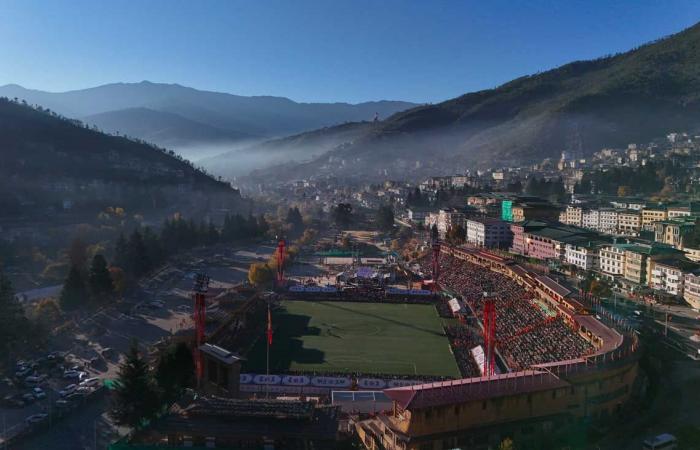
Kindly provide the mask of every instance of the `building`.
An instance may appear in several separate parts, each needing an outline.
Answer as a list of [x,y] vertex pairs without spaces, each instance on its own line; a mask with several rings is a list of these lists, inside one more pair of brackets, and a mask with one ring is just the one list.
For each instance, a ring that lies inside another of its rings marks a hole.
[[208,448],[238,448],[255,449],[259,448],[282,449],[335,449],[337,445],[338,424],[340,415],[338,406],[317,406],[311,402],[287,400],[246,400],[223,398],[211,396],[187,396],[170,408],[168,413],[141,429],[137,430],[127,444],[136,448],[158,445],[158,448],[181,448],[185,447]]
[[534,220],[557,221],[559,217],[559,208],[552,204],[544,201],[529,201],[512,205],[512,222],[521,222],[527,220]]
[[600,226],[600,212],[596,208],[591,210],[587,210],[582,212],[582,227],[587,229],[598,230]]
[[545,260],[555,259],[562,261],[565,259],[566,247],[566,243],[573,239],[592,240],[598,237],[597,234],[578,227],[574,227],[556,222],[550,223],[539,221],[527,221],[519,223],[515,223],[510,226],[513,233],[513,244],[511,247],[511,252],[538,259]]
[[632,283],[632,287],[641,286],[647,286],[650,278],[650,260],[665,257],[681,257],[683,253],[670,246],[656,243],[648,244],[638,244],[626,244],[618,245],[618,248],[624,249],[624,260],[625,262],[623,275],[624,279]]
[[618,214],[618,227],[617,232],[620,234],[630,236],[638,236],[641,230],[642,224],[642,220],[640,212],[631,210],[627,210],[625,211],[620,211]]
[[696,309],[700,309],[700,270],[689,271],[689,272],[685,274],[684,279],[684,291],[683,298],[692,308]]
[[407,209],[407,216],[410,221],[414,223],[425,223],[426,217],[431,211],[430,209],[426,208],[411,207]]
[[565,247],[565,254],[564,259],[567,264],[570,264],[584,270],[597,270],[599,266],[599,248],[608,242],[583,238],[576,238],[567,241]]
[[599,209],[599,224],[597,230],[609,234],[615,234],[618,232],[619,210],[609,208]]
[[684,236],[693,232],[695,228],[695,224],[697,219],[693,216],[684,216],[673,219],[658,221],[653,224],[654,236],[655,241],[673,246],[677,248],[682,248],[683,244]]
[[668,219],[668,213],[666,207],[645,207],[642,211],[642,228],[649,230],[653,230],[653,225],[655,222],[664,220]]
[[566,224],[582,227],[583,225],[583,213],[584,211],[582,207],[578,206],[569,205],[563,213],[562,222]]
[[512,241],[512,234],[509,223],[501,220],[489,218],[474,218],[466,220],[466,238],[467,242],[478,246],[490,248],[510,248]]
[[625,264],[625,254],[623,245],[613,244],[600,248],[599,257],[600,270],[605,274],[613,276],[618,276],[623,275]]
[[651,260],[651,277],[649,281],[649,287],[666,293],[675,296],[684,296],[684,292],[685,274],[693,272],[700,268],[700,265],[678,258],[659,258],[661,259]]

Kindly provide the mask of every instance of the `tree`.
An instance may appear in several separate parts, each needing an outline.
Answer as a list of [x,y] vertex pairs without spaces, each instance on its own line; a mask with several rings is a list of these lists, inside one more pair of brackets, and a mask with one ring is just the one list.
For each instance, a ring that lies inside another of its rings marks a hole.
[[147,363],[141,356],[138,349],[138,344],[134,339],[124,361],[120,366],[110,412],[111,416],[117,424],[137,428],[144,419],[152,419],[160,408],[159,392],[153,376],[149,372]]
[[146,274],[151,269],[151,262],[149,259],[147,250],[141,233],[136,229],[130,237],[127,248],[128,261],[128,265],[125,269],[129,271],[138,278]]
[[331,214],[333,220],[338,226],[343,227],[348,226],[352,221],[352,215],[353,209],[351,204],[347,203],[339,203],[336,207],[332,208]]
[[181,342],[175,345],[171,345],[164,350],[160,356],[156,368],[155,379],[163,395],[163,399],[167,402],[174,400],[182,393],[184,389],[193,386],[194,380],[195,368],[191,350],[185,343]]
[[77,238],[72,241],[70,248],[68,250],[68,255],[71,265],[77,267],[80,271],[84,273],[88,257],[87,252],[87,246],[81,239]]
[[60,296],[60,303],[63,309],[74,309],[84,304],[88,301],[89,297],[84,278],[79,269],[76,265],[72,265],[67,278],[64,283]]
[[23,334],[28,333],[28,321],[25,316],[23,309],[19,301],[16,297],[13,287],[9,279],[0,271],[0,349],[2,349],[4,354],[18,341]]
[[447,240],[451,243],[456,245],[463,244],[466,239],[466,231],[464,227],[460,224],[449,228],[447,232]]
[[502,440],[499,446],[499,450],[515,450],[515,448],[514,443],[512,439],[507,437]]
[[120,233],[115,244],[114,263],[116,265],[119,267],[124,268],[128,265],[128,243],[123,233]]
[[260,263],[254,263],[250,265],[248,275],[248,279],[251,284],[257,287],[262,287],[268,285],[272,282],[273,278],[273,274],[272,269],[268,264]]
[[98,254],[93,257],[89,272],[89,285],[91,294],[96,298],[106,298],[114,292],[114,286],[104,255]]
[[383,231],[389,231],[393,229],[394,223],[394,215],[393,211],[391,207],[387,205],[382,205],[377,212],[376,219],[378,228]]
[[617,190],[617,196],[622,197],[626,197],[631,195],[632,191],[630,187],[631,186],[624,185],[620,185]]
[[125,273],[123,269],[113,266],[109,268],[110,275],[114,288],[114,292],[121,298],[127,287],[127,278]]

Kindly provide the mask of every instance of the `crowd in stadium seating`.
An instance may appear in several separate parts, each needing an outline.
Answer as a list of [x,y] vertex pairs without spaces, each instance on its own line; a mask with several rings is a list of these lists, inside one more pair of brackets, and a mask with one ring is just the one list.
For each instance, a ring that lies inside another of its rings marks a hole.
[[[448,288],[462,296],[465,302],[479,319],[483,318],[484,293],[496,304],[496,329],[497,349],[512,370],[519,370],[537,364],[575,358],[592,350],[591,345],[579,335],[572,330],[559,318],[548,319],[548,315],[536,302],[532,293],[527,291],[506,276],[483,267],[443,254],[440,261],[440,285]],[[422,261],[423,274],[430,274],[429,257]],[[466,363],[460,361],[460,367]]]
[[479,368],[471,355],[470,350],[478,345],[483,344],[477,330],[458,323],[457,325],[450,325],[445,327],[445,331],[450,341],[458,367],[463,377],[475,377],[480,376],[480,372]]

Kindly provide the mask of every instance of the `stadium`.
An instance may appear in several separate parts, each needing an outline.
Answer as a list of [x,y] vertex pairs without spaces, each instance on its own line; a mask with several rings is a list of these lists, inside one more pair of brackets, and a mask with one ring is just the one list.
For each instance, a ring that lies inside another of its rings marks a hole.
[[[224,333],[214,333],[211,340],[244,356],[239,388],[242,395],[311,396],[333,399],[347,397],[344,391],[364,392],[372,396],[371,409],[354,411],[371,415],[355,423],[357,432],[367,449],[489,448],[507,437],[517,438],[519,444],[578,421],[602,418],[615,414],[629,398],[637,373],[638,341],[631,329],[610,322],[602,310],[596,312],[586,301],[539,269],[478,249],[439,245],[431,256],[410,267],[399,268],[414,281],[421,278],[432,291],[412,285],[400,289],[378,270],[344,270],[344,281],[331,285],[295,284],[268,297],[266,303],[257,299],[247,302]],[[267,304],[273,305],[271,319],[274,337],[268,351],[264,328]]]

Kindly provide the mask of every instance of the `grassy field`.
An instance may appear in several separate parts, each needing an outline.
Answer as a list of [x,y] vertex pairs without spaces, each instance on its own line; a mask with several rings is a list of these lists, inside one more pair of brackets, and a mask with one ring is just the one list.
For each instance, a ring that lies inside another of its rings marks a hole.
[[[432,305],[383,304],[367,303],[284,301],[281,309],[273,313],[274,336],[270,354],[271,373],[287,369],[326,372],[352,372],[459,376],[459,372],[449,346],[448,339],[443,335],[441,319]],[[260,339],[249,355],[244,370],[259,373],[265,373],[265,339]]]

